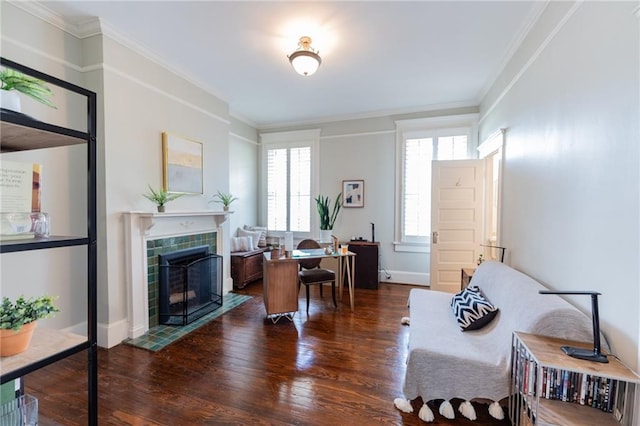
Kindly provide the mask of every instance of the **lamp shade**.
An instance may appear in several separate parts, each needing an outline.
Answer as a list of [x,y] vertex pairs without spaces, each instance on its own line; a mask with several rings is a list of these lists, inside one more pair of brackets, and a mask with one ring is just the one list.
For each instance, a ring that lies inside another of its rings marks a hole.
[[316,53],[308,51],[296,51],[289,58],[292,65],[296,72],[301,75],[305,76],[309,76],[315,73],[319,67],[321,62],[321,58]]
[[321,63],[321,58],[317,52],[310,46],[312,41],[310,37],[305,36],[300,38],[298,45],[298,49],[289,56],[289,60],[296,72],[301,75],[306,76],[310,76],[316,72]]
[[285,251],[293,251],[293,232],[285,232],[284,235],[284,241]]

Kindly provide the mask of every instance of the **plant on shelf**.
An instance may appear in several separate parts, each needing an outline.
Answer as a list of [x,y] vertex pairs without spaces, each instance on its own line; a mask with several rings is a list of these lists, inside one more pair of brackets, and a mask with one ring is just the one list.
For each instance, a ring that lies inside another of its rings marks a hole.
[[8,297],[3,297],[0,307],[0,356],[10,356],[25,351],[29,344],[38,320],[51,317],[56,312],[60,311],[53,303],[54,298],[51,296],[41,296],[27,299],[23,296],[19,296],[13,303]]
[[328,196],[324,197],[320,195],[314,199],[316,200],[317,208],[320,218],[320,230],[332,230],[336,219],[341,207],[340,201],[341,193],[339,193],[335,200],[334,206],[331,210],[331,203]]
[[223,206],[223,210],[228,212],[230,204],[234,201],[239,199],[231,194],[225,193],[218,190],[216,194],[213,196],[213,200],[209,202],[214,202],[221,203]]
[[[9,68],[5,68],[0,71],[0,89],[9,92],[13,91],[21,93],[39,102],[52,108],[57,108],[49,98],[54,94],[44,81],[37,78],[26,75],[18,71]],[[19,98],[16,97],[17,101],[12,105],[19,113],[20,105]]]
[[155,190],[149,185],[148,185],[150,192],[143,195],[144,197],[153,202],[157,205],[158,212],[165,212],[165,204],[176,199],[180,197],[185,194],[178,193],[174,193],[170,194],[162,188]]

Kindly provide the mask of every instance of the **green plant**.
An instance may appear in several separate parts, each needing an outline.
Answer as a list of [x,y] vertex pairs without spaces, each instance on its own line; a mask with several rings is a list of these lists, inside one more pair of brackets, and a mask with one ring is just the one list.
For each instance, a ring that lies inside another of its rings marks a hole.
[[218,190],[216,194],[212,197],[215,199],[211,201],[220,203],[227,207],[234,201],[239,199],[238,198],[233,196],[230,194],[224,193]]
[[334,206],[331,212],[331,203],[328,196],[324,197],[320,195],[314,199],[317,204],[317,208],[320,218],[320,230],[332,230],[339,211],[341,207],[340,201],[341,193],[339,193],[335,200]]
[[16,299],[15,303],[11,302],[10,298],[4,297],[0,306],[0,329],[10,329],[17,331],[24,325],[37,320],[51,317],[56,312],[60,311],[53,303],[54,298],[51,296],[42,296],[34,298],[25,299],[23,295]]
[[148,185],[150,192],[146,194],[143,194],[144,197],[153,202],[159,206],[164,206],[168,202],[172,201],[180,197],[185,194],[170,194],[163,189],[154,190],[150,185]]
[[53,96],[52,90],[48,87],[44,81],[24,74],[18,71],[8,68],[0,70],[0,89],[9,91],[14,90],[32,98],[41,103],[53,108],[57,107],[50,101],[49,97]]

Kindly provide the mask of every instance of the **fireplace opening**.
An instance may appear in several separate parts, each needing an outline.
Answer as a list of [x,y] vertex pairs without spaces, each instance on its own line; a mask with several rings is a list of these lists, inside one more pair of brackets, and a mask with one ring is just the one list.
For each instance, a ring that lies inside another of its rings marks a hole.
[[222,306],[222,256],[210,253],[209,246],[205,245],[171,252],[158,255],[159,273],[159,323],[166,325],[186,325]]

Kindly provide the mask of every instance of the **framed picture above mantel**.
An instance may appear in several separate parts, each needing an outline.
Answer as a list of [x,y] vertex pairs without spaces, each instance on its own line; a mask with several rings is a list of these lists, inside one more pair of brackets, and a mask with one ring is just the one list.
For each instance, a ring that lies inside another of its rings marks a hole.
[[163,182],[165,191],[172,193],[203,194],[203,146],[201,142],[196,141],[168,132],[162,132],[163,161]]
[[359,208],[364,207],[364,180],[342,180],[342,206],[346,208]]

